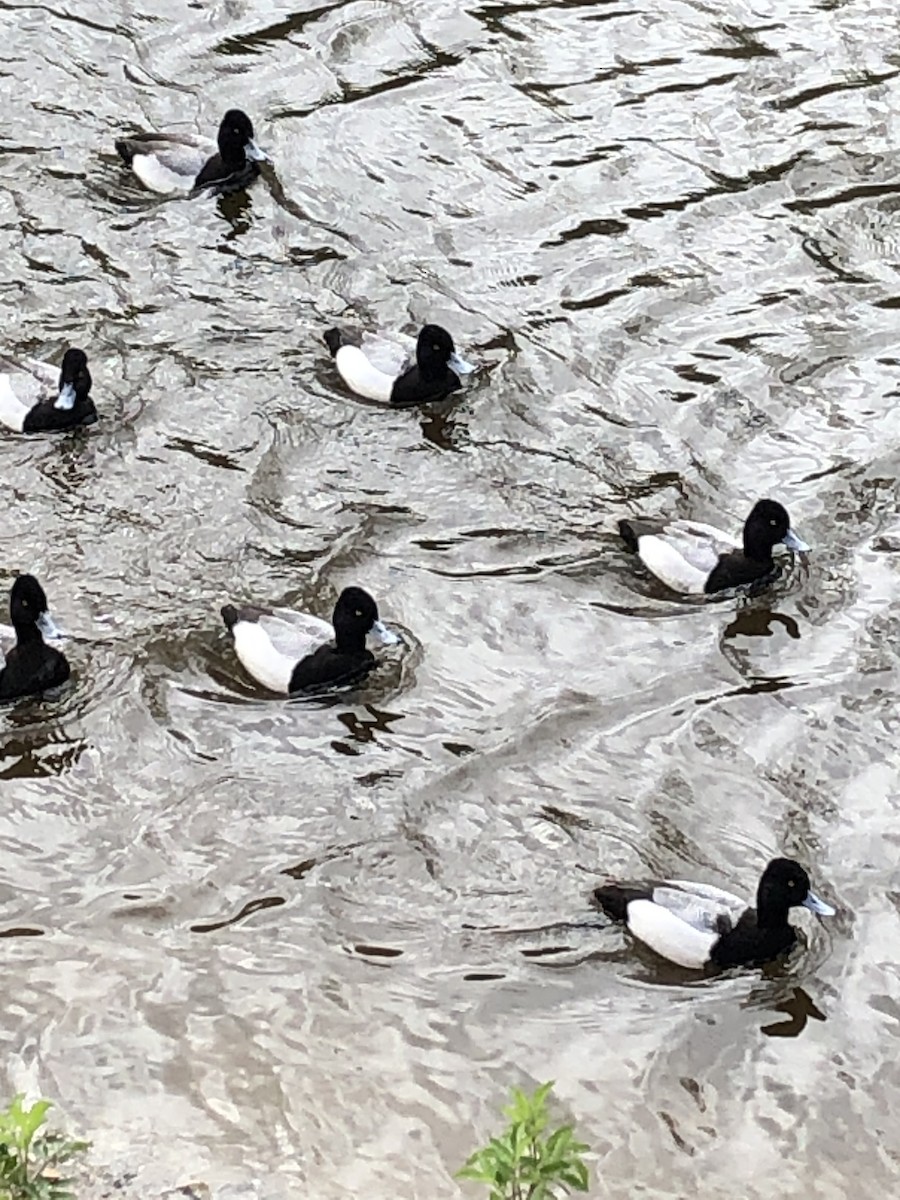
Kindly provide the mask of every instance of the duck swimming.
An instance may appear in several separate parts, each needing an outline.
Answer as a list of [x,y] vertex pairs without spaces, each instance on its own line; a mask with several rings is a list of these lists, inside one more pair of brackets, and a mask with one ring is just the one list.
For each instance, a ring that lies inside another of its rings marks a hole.
[[794,860],[778,857],[767,864],[758,884],[755,909],[733,894],[713,886],[677,880],[629,884],[610,883],[593,890],[596,903],[611,920],[625,923],[632,935],[662,957],[685,968],[752,966],[769,961],[792,949],[796,941],[796,930],[787,920],[790,907],[803,906],[822,916],[834,915],[835,910],[812,893],[808,872]]
[[347,341],[345,335],[335,327],[325,332],[324,338],[344,382],[356,394],[370,400],[385,402],[400,408],[441,400],[462,387],[460,376],[473,372],[476,368],[464,361],[456,352],[451,335],[441,326],[428,324],[422,328],[417,339],[414,364],[410,366],[406,352],[393,347],[389,350],[373,341],[371,348],[364,349]]
[[7,702],[28,695],[40,693],[65,683],[71,674],[69,664],[61,652],[44,644],[43,635],[57,636],[59,632],[49,615],[46,594],[33,575],[21,575],[14,581],[10,594],[10,617],[17,641],[7,654],[0,673],[0,702]]
[[304,691],[344,685],[362,679],[376,664],[376,658],[366,646],[366,637],[371,631],[383,645],[395,644],[401,640],[381,623],[374,599],[361,587],[348,587],[341,592],[334,609],[332,625],[320,618],[290,610],[268,610],[227,605],[220,611],[226,627],[232,634],[237,655],[248,674],[270,691],[289,695]]
[[27,433],[64,431],[97,422],[98,414],[90,394],[92,383],[85,351],[71,347],[66,351],[60,369],[39,360],[16,360],[0,358],[0,422],[15,431]]
[[737,587],[771,582],[781,573],[773,558],[774,545],[782,544],[794,552],[807,552],[811,549],[791,528],[787,511],[778,501],[763,499],[756,503],[746,521],[740,541],[716,527],[693,521],[677,520],[661,525],[629,520],[619,521],[619,532],[629,549],[637,553],[650,572],[674,591],[690,594],[709,594]]
[[218,133],[217,143],[198,135],[174,133],[142,133],[117,140],[114,145],[125,165],[131,167],[138,179],[149,189],[160,194],[195,193],[208,188],[219,194],[242,190],[259,175],[259,161],[268,161],[268,156],[255,144],[253,126],[248,116],[240,109],[231,109],[223,117]]

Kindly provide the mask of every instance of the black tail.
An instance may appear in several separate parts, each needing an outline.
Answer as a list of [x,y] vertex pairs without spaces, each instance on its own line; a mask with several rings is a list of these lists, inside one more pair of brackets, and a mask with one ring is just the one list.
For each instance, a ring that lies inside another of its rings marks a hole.
[[115,140],[115,149],[122,159],[126,166],[131,166],[134,156],[134,147],[128,140]]
[[335,357],[338,351],[344,343],[341,332],[336,328],[331,328],[324,333],[323,338],[332,356]]
[[637,528],[629,520],[620,520],[618,523],[618,531],[627,548],[633,553],[637,553],[638,549],[638,540],[639,534]]
[[652,889],[612,884],[607,884],[593,890],[593,900],[611,920],[624,923],[626,920],[628,904],[635,900],[652,898]]
[[235,606],[231,605],[226,605],[220,610],[222,618],[227,629],[231,631],[239,618],[239,613]]

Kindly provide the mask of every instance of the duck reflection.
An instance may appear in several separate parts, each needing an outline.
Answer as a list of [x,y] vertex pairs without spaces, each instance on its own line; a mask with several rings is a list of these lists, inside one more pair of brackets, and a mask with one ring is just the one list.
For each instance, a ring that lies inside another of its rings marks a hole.
[[774,1021],[761,1026],[761,1032],[769,1037],[796,1038],[804,1031],[810,1020],[824,1022],[826,1017],[805,989],[799,986],[792,985],[787,988],[787,995],[781,986],[776,996],[770,996],[767,1001],[757,994],[753,999],[758,1002],[760,1007],[775,1013],[782,1014],[784,1019]]

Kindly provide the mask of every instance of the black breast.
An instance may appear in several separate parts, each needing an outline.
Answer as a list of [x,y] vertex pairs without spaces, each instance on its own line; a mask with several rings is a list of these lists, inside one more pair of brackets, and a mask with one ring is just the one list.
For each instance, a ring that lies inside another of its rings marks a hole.
[[780,574],[780,570],[771,558],[768,562],[759,561],[746,557],[740,550],[721,556],[709,576],[704,587],[704,592],[708,594],[756,583],[765,584],[773,581]]
[[770,961],[791,950],[796,941],[796,932],[786,919],[783,924],[770,927],[759,927],[756,911],[752,909],[744,913],[732,930],[723,934],[713,946],[710,956],[710,962],[722,967],[756,965]]
[[23,696],[41,693],[65,683],[70,675],[70,668],[66,659],[60,652],[38,640],[24,644],[18,644],[9,651],[4,669],[0,673],[0,702],[7,702]]
[[435,377],[422,375],[418,366],[413,366],[395,381],[392,389],[390,401],[393,406],[410,406],[418,404],[440,401],[461,387],[459,377],[448,367]]
[[376,664],[375,656],[366,648],[358,653],[342,653],[332,645],[324,645],[295,665],[289,685],[289,693],[314,691],[346,685],[364,677]]
[[39,403],[28,412],[23,423],[23,433],[58,432],[92,424],[97,421],[98,415],[93,401],[89,398],[77,402],[70,409],[58,408],[52,401]]
[[242,164],[228,165],[218,152],[206,162],[194,181],[193,190],[197,191],[206,188],[212,189],[218,194],[226,194],[245,189],[259,174],[259,168],[256,162],[245,159]]

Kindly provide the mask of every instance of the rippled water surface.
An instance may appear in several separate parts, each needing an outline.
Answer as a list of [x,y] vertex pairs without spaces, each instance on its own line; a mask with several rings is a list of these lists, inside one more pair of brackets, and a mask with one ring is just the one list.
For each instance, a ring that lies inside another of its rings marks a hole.
[[[359,0],[331,5],[290,0],[74,0],[69,6],[3,3],[0,227],[4,349],[59,358],[68,343],[88,348],[101,423],[58,441],[1,435],[0,588],[24,568],[45,581],[76,675],[61,697],[0,714],[3,1093],[31,1088],[59,1099],[67,1124],[92,1136],[98,1171],[131,1174],[135,1195],[201,1179],[222,1195],[436,1200],[460,1194],[451,1172],[494,1125],[507,1086],[555,1078],[559,1106],[594,1149],[598,1196],[887,1198],[900,1178],[900,887],[897,876],[900,367],[900,26],[888,0],[557,0]],[[809,944],[778,968],[697,981],[642,954],[588,908],[589,887],[604,873],[693,875],[751,895],[762,864],[777,852],[800,857],[840,915],[826,924],[799,915]],[[329,611],[347,583],[366,585],[407,643],[360,691],[309,704],[263,699],[247,682],[217,616],[229,598]],[[620,515],[676,513],[739,528],[754,498],[777,495],[815,552],[762,599],[682,604],[637,572],[613,536]],[[482,369],[457,402],[422,411],[387,412],[347,395],[320,339],[335,321],[413,332],[427,319],[445,323]],[[249,193],[224,200],[159,200],[129,181],[111,151],[116,132],[154,125],[213,133],[226,106],[246,107],[275,164]]]

